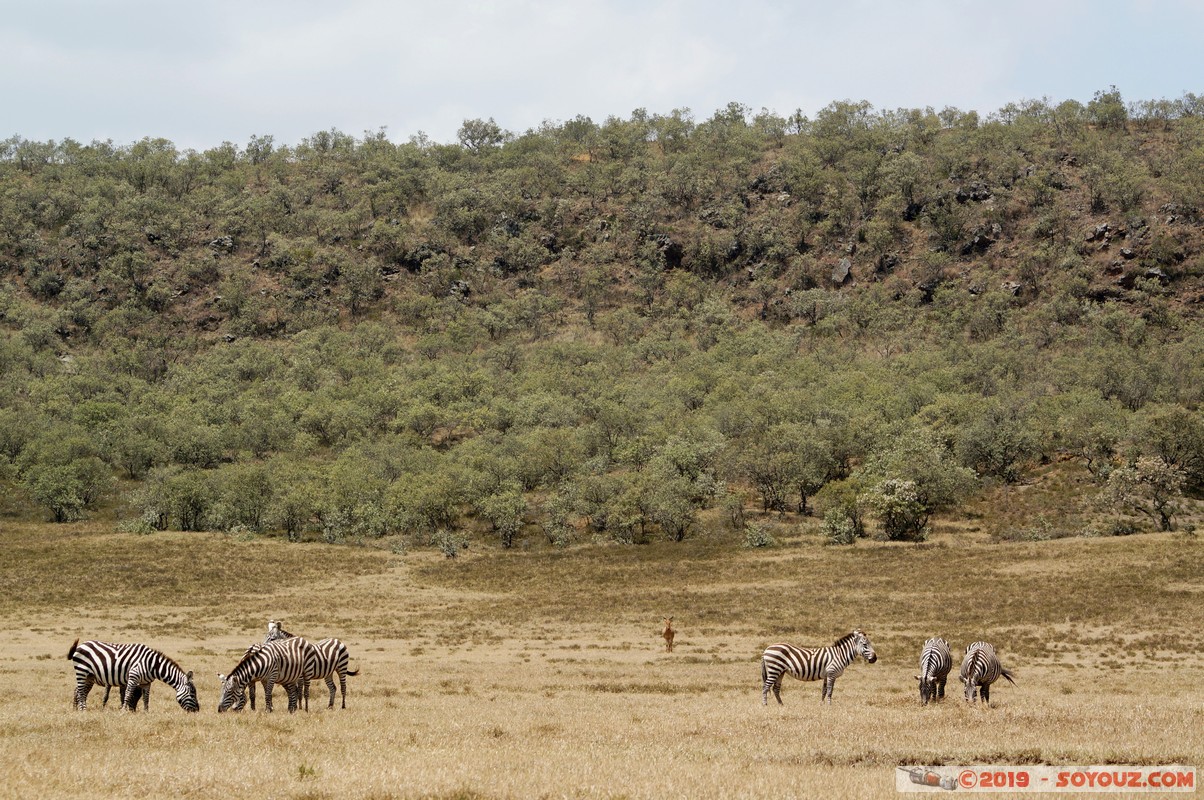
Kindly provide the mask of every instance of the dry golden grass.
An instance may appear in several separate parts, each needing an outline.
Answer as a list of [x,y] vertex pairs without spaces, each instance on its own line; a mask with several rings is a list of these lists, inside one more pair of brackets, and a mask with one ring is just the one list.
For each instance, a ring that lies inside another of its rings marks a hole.
[[[918,547],[863,543],[846,549],[821,546],[813,535],[791,535],[779,549],[754,552],[715,538],[629,547],[595,545],[504,553],[480,544],[452,562],[427,551],[398,556],[382,550],[239,539],[211,534],[114,535],[97,526],[6,526],[0,533],[0,609],[5,643],[0,658],[0,759],[6,772],[0,795],[18,797],[257,796],[291,798],[712,797],[892,797],[895,765],[922,763],[1204,763],[1204,667],[1199,607],[1204,595],[1204,542],[1177,534],[997,545],[964,533]],[[349,679],[348,710],[327,712],[321,685],[310,714],[216,714],[218,671],[227,671],[273,616],[296,633],[344,638],[362,674]],[[70,709],[74,675],[64,653],[75,637],[148,642],[197,673],[202,713],[185,715],[164,684],[153,687],[150,714],[101,710],[98,689],[86,714]],[[757,658],[769,641],[826,644],[856,625],[868,630],[880,657],[874,666],[856,662],[836,684],[834,704],[821,706],[819,685],[786,681],[783,707],[761,707]],[[966,706],[954,677],[945,704],[920,709],[913,674],[923,638],[942,633],[958,648],[973,638],[991,638],[1019,685],[996,685],[991,709]],[[660,618],[672,614],[678,633],[673,654],[664,652]]]

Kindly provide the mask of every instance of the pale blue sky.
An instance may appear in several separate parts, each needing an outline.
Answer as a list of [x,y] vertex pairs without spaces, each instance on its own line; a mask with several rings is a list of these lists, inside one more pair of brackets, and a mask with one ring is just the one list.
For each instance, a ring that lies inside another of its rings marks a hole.
[[357,137],[382,127],[398,142],[422,130],[437,141],[451,141],[464,118],[491,118],[515,133],[583,113],[598,122],[642,107],[655,114],[688,107],[702,121],[732,100],[786,115],[800,107],[809,116],[833,100],[868,100],[877,108],[954,106],[987,114],[1009,102],[1037,98],[1089,101],[1095,92],[1115,84],[1126,100],[1177,98],[1187,91],[1204,95],[1204,3],[1197,0],[935,0],[792,2],[781,0],[500,0],[489,2],[462,0],[195,0],[0,0],[0,138],[105,140],[125,145],[147,136],[169,138],[181,148],[206,149],[227,140],[243,146],[252,135],[269,135],[290,146],[320,130],[335,128]]

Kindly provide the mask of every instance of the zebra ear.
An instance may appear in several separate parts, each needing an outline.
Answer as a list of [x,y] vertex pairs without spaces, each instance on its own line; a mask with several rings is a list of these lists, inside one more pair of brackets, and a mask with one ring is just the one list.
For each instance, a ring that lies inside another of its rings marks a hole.
[[188,671],[186,675],[187,680],[191,681],[193,677],[193,673],[192,671]]

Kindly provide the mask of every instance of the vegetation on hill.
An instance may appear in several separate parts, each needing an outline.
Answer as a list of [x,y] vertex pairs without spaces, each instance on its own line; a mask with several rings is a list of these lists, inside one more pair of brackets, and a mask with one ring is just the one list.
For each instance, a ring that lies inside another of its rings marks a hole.
[[[243,530],[336,540],[391,536],[455,553],[468,535],[563,544],[595,535],[623,542],[686,538],[706,526],[746,526],[745,509],[814,519],[835,542],[867,535],[920,540],[935,513],[972,511],[1022,485],[1075,471],[1074,490],[1050,495],[1034,537],[1135,530],[1137,519],[1166,530],[1184,518],[1204,484],[1204,328],[1204,97],[1126,103],[1113,87],[1088,101],[1014,103],[985,118],[955,109],[878,111],[866,103],[834,102],[811,119],[729,106],[698,122],[687,110],[555,123],[515,136],[488,120],[465,121],[456,144],[321,132],[291,148],[264,137],[194,153],[151,138],[126,146],[10,139],[0,144],[0,505],[6,514],[70,520],[106,509],[137,530]],[[773,538],[754,525],[746,531],[751,545]]]

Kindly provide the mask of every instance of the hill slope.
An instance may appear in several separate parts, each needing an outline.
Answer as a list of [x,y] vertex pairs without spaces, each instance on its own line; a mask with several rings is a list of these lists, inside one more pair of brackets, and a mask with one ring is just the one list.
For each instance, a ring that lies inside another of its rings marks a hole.
[[[743,521],[744,512],[826,513],[831,534],[920,538],[932,517],[1068,464],[1082,485],[1029,515],[1044,514],[1044,535],[1132,529],[1134,512],[1161,526],[1188,519],[1195,505],[1178,497],[1204,484],[1203,358],[1198,303],[1204,295],[1204,129],[1195,98],[1127,107],[1113,91],[1082,103],[1010,105],[986,120],[953,109],[876,112],[865,103],[833,103],[812,120],[751,113],[734,103],[701,123],[682,111],[595,122],[581,118],[514,137],[473,120],[456,146],[323,132],[292,149],[265,137],[196,154],[153,139],[126,146],[8,140],[0,167],[0,324],[0,433],[8,515],[71,518],[105,509],[139,528],[279,530],[294,538],[402,535],[455,550],[464,530],[490,534],[507,546],[526,535],[561,543],[594,535],[631,542]],[[993,519],[992,532],[1015,536],[1015,523]],[[1103,506],[1088,504],[1112,481]]]

